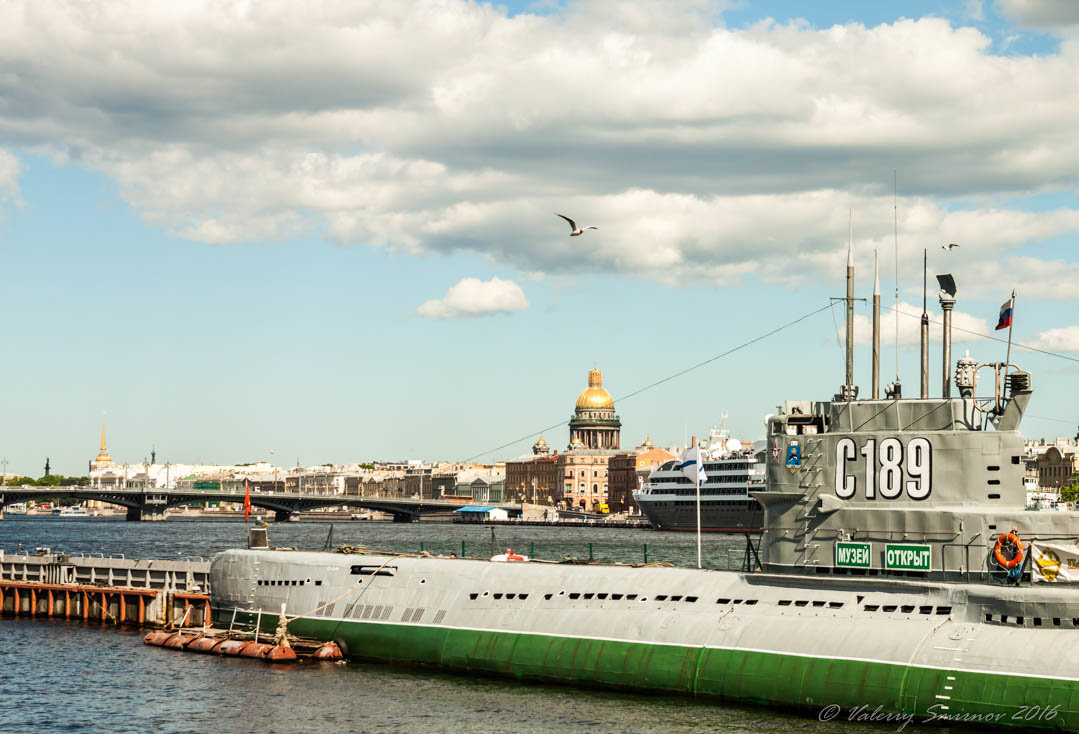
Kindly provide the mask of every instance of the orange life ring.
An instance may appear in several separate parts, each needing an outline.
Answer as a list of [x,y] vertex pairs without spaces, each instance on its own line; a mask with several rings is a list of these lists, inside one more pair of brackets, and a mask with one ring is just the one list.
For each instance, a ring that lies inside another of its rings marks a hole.
[[[1002,567],[1009,570],[1014,569],[1023,562],[1024,552],[1021,542],[1014,530],[1012,532],[1004,533],[999,536],[996,542],[993,553],[995,561]],[[1009,559],[1005,557],[1002,551],[1004,544],[1010,542],[1015,549],[1015,554]]]

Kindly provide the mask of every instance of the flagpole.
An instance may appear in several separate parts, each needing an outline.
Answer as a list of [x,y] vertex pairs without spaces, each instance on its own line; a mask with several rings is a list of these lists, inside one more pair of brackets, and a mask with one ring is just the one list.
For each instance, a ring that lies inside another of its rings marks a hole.
[[1005,381],[1007,378],[1008,370],[1008,366],[1010,363],[1010,352],[1012,340],[1012,329],[1014,322],[1014,315],[1016,291],[1015,291],[1014,287],[1011,296],[1011,316],[1009,321],[1008,340],[1005,367]]
[[702,543],[701,512],[701,463],[700,452],[698,451],[697,463],[696,490],[696,511],[697,533],[697,561],[698,569],[702,569]]

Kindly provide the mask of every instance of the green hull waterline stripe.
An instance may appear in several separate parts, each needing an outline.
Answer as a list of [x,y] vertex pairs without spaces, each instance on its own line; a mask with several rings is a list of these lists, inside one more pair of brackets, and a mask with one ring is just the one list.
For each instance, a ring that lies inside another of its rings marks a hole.
[[[639,641],[590,636],[330,617],[303,617],[289,621],[289,630],[298,635],[337,641],[349,659],[437,667],[445,670],[544,682],[711,697],[763,705],[784,705],[820,713],[825,707],[851,711],[865,707],[917,716],[945,724],[947,720],[1003,726],[1079,731],[1079,686],[1074,679],[894,662],[787,653],[783,651]],[[250,625],[260,618],[264,630],[277,626],[277,615],[237,610],[235,621]],[[229,623],[232,609],[214,611],[218,621]]]
[[[915,668],[934,671],[960,672],[984,675],[1017,677],[1041,680],[1055,680],[1067,682],[1079,682],[1079,677],[1057,676],[1000,670],[991,670],[950,666],[936,666],[896,660],[889,660],[848,656],[803,653],[773,649],[752,648],[736,646],[704,645],[586,635],[568,635],[550,632],[513,630],[441,624],[435,625],[397,621],[393,622],[332,617],[313,617],[289,621],[290,625],[299,622],[318,623],[319,627],[325,626],[336,628],[341,624],[380,627],[408,627],[436,631],[440,630],[504,635],[545,637],[569,640],[581,640],[643,646],[679,648],[687,650],[711,650],[727,652],[739,652],[826,661],[836,661]],[[277,615],[263,611],[261,615],[265,625],[277,626]],[[260,610],[237,610],[237,616],[245,615],[255,618]],[[227,609],[220,614],[231,615],[233,610]],[[230,616],[223,616],[219,618],[227,621]],[[324,639],[334,639],[333,633]],[[267,631],[273,628],[266,626]]]

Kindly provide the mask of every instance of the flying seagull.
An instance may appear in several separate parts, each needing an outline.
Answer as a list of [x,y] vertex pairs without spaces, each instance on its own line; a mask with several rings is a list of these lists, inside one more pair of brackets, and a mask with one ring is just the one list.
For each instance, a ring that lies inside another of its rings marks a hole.
[[598,229],[598,227],[592,226],[587,226],[582,228],[577,225],[574,220],[561,214],[555,213],[558,216],[568,222],[571,229],[571,236],[578,236],[588,229]]
[[942,249],[946,251],[950,251],[954,249],[959,247],[961,245],[954,243],[950,243],[941,245]]

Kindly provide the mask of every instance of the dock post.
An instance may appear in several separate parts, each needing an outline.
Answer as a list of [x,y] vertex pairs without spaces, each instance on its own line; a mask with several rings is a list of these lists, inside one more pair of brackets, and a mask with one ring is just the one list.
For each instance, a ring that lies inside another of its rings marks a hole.
[[534,541],[531,541],[530,546],[530,555],[529,553],[530,558],[534,558],[535,556],[535,545]]
[[89,609],[88,592],[84,591],[82,593],[82,601],[81,610],[83,620],[88,620]]
[[420,544],[420,551],[422,554],[425,550],[425,546],[424,541],[421,541]]
[[589,559],[592,560],[594,559],[593,552],[593,543],[589,542]]
[[461,546],[461,556],[462,558],[466,557],[466,541],[462,539]]
[[48,595],[47,614],[49,618],[53,617],[54,611],[54,594],[52,588],[47,590]]
[[145,597],[141,594],[138,595],[139,613],[139,623],[141,627],[145,622]]
[[35,589],[31,587],[30,592],[30,614],[31,618],[36,617],[37,605],[37,594]]
[[648,558],[647,543],[643,543],[643,561],[646,565],[648,562]]
[[70,592],[65,589],[65,600],[64,605],[65,619],[70,619],[70,609],[71,605]]
[[101,594],[101,612],[100,619],[102,623],[107,622],[107,601],[106,592],[102,591]]
[[19,589],[16,585],[14,588],[14,599],[13,612],[14,616],[19,616],[21,603]]

